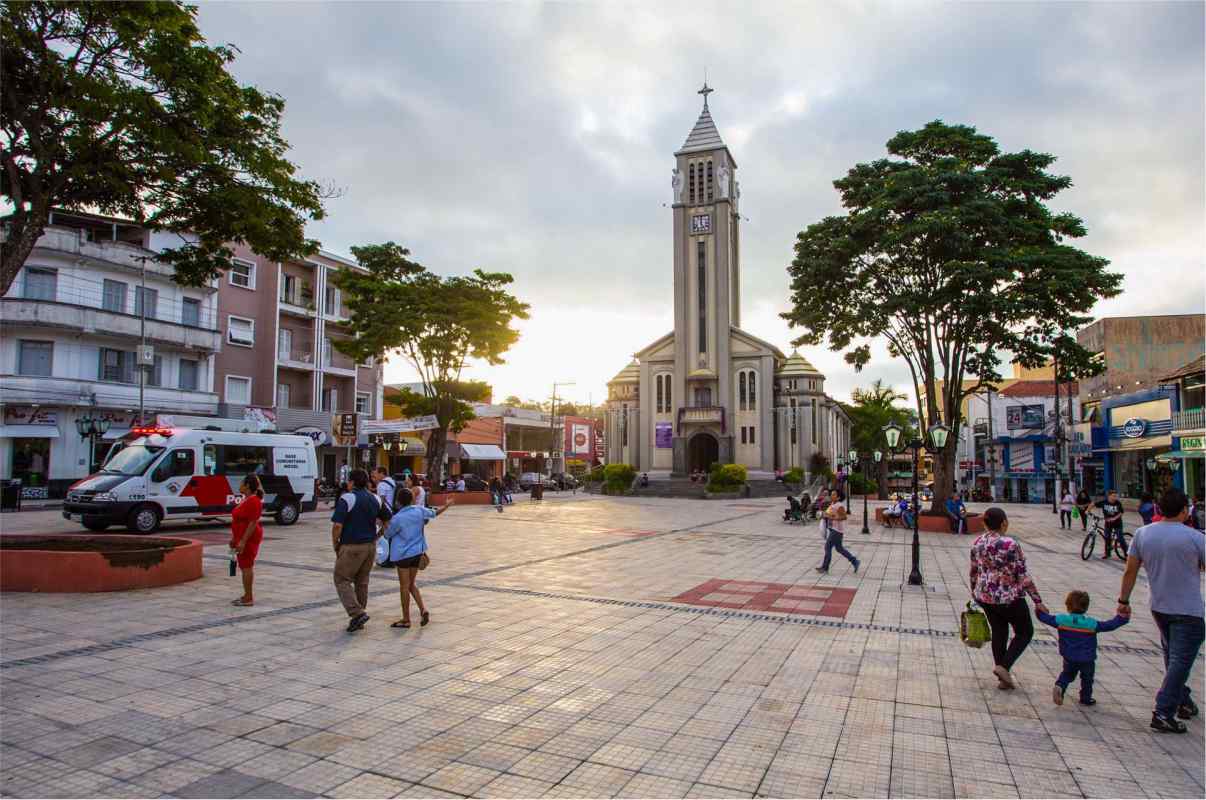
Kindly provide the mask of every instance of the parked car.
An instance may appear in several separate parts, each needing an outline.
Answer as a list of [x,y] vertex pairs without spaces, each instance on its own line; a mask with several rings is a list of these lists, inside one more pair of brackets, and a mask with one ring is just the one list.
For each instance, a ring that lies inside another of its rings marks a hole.
[[572,474],[566,473],[556,473],[551,476],[551,480],[556,484],[559,490],[572,490],[580,485],[577,479]]
[[457,476],[450,476],[454,482],[457,478],[463,478],[465,482],[465,487],[466,491],[488,491],[489,487],[488,482],[475,474],[469,473],[464,473]]
[[519,481],[519,486],[522,491],[530,491],[533,485],[541,484],[545,489],[557,490],[559,487],[553,479],[540,473],[531,472],[521,474]]

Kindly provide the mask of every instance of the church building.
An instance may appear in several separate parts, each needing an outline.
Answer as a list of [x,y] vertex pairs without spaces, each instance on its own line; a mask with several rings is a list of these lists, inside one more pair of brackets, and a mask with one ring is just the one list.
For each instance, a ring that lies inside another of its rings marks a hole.
[[714,124],[708,105],[709,86],[703,85],[703,110],[681,149],[675,153],[676,167],[672,173],[674,330],[649,344],[608,385],[607,462],[632,464],[640,471],[685,475],[718,462],[744,464],[752,474],[799,468],[810,474],[813,454],[822,452],[832,468],[848,451],[850,421],[844,410],[823,392],[825,378],[797,351],[786,357],[777,347],[741,329],[739,188],[736,178],[737,164]]

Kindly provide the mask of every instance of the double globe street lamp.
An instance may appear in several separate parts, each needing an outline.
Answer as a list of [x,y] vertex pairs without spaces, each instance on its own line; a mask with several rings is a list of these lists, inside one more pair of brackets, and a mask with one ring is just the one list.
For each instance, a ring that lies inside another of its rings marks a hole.
[[[920,509],[918,497],[918,475],[920,450],[926,445],[920,437],[915,437],[907,443],[901,443],[902,428],[895,423],[891,423],[882,429],[890,452],[897,453],[907,450],[912,450],[912,491],[913,519],[913,533],[911,553],[912,563],[908,584],[918,586],[924,584],[920,569],[920,558],[919,523]],[[948,427],[940,423],[929,427],[929,439],[933,450],[940,453],[946,445],[950,431]]]
[[80,437],[89,439],[89,473],[93,471],[95,459],[95,440],[97,436],[103,436],[110,428],[111,420],[102,415],[93,416],[86,413],[76,419],[75,424]]
[[[857,467],[863,479],[863,525],[860,533],[869,536],[867,494],[869,487],[869,481],[865,467],[866,456],[851,448],[848,454],[851,468]],[[883,455],[882,451],[876,450],[872,455],[876,464],[881,462]]]

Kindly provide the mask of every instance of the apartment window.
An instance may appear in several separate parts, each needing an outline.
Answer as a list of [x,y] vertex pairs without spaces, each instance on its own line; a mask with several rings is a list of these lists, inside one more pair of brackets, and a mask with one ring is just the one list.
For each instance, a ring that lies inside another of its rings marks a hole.
[[181,359],[179,372],[178,389],[196,391],[199,385],[199,362],[195,360]]
[[255,263],[234,259],[228,272],[228,280],[231,285],[251,290],[255,289]]
[[153,365],[147,376],[147,386],[161,387],[163,384],[162,380],[163,370],[163,357],[156,355],[154,358]]
[[20,340],[18,352],[18,374],[23,375],[48,377],[52,375],[53,342],[45,341]]
[[135,373],[135,353],[107,348],[100,348],[99,356],[98,379],[103,381],[125,383],[136,383]]
[[338,409],[338,390],[334,388],[323,389],[322,396],[322,411],[335,413]]
[[341,295],[339,288],[332,286],[327,286],[325,290],[325,314],[339,317]]
[[281,287],[281,301],[293,305],[299,305],[298,298],[298,277],[283,273]]
[[52,301],[56,299],[57,291],[57,270],[34,268],[26,268],[24,291],[24,298],[34,300],[47,300]]
[[281,328],[278,332],[278,358],[282,360],[291,360],[292,350],[292,330],[285,328]]
[[371,398],[370,394],[366,393],[357,392],[356,396],[355,411],[362,414],[371,414]]
[[254,346],[254,320],[229,315],[228,318],[228,342],[232,344],[249,347]]
[[134,312],[136,316],[144,316],[148,319],[153,319],[157,318],[157,309],[158,291],[154,289],[150,289],[139,286],[135,288],[134,298],[135,302]]
[[126,313],[127,284],[119,281],[105,279],[103,283],[102,305],[103,309],[114,312]]
[[200,314],[201,304],[200,300],[192,298],[184,298],[182,302],[182,324],[189,326],[200,327]]
[[225,380],[225,398],[227,403],[239,405],[249,405],[251,402],[251,395],[252,379],[247,377],[228,375]]
[[325,368],[330,367],[332,362],[332,357],[333,351],[332,342],[329,337],[323,337],[322,344],[322,361],[321,366]]
[[290,392],[291,388],[289,384],[282,383],[277,385],[277,407],[280,409],[286,409],[290,408]]

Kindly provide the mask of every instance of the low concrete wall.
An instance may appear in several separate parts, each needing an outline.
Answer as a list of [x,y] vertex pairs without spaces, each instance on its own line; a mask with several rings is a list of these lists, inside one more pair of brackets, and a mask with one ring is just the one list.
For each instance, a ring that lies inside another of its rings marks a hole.
[[[0,591],[83,593],[152,588],[190,581],[202,577],[202,542],[183,538],[110,535],[98,536],[14,536],[0,537],[0,542],[37,540],[48,549],[38,549],[32,544],[29,548],[14,549],[0,546]],[[138,546],[109,552],[66,548],[73,544],[81,548],[106,542]]]
[[444,505],[490,505],[492,501],[492,493],[485,491],[467,491],[465,492],[452,492],[430,493],[427,499],[427,505],[433,508]]

